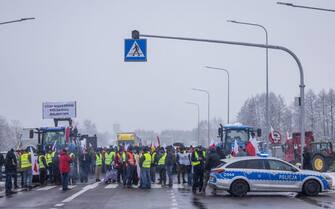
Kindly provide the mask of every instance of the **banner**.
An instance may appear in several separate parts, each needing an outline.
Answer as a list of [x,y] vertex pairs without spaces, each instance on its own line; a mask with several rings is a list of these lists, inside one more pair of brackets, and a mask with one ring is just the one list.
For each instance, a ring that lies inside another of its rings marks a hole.
[[42,106],[43,115],[43,119],[66,118],[75,118],[76,116],[76,102],[44,102]]

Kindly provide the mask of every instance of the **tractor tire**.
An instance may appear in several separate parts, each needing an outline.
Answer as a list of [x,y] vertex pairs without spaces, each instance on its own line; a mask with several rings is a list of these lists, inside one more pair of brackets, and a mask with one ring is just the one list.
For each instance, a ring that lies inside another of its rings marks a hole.
[[320,183],[315,180],[309,180],[305,182],[303,186],[303,190],[302,193],[308,196],[317,196],[321,190],[321,186]]
[[312,161],[312,167],[314,171],[323,172],[327,171],[329,166],[327,159],[322,155],[318,154],[317,154],[313,156]]
[[243,180],[235,180],[231,185],[229,192],[232,196],[237,197],[244,197],[246,195],[249,190],[249,186],[247,182]]

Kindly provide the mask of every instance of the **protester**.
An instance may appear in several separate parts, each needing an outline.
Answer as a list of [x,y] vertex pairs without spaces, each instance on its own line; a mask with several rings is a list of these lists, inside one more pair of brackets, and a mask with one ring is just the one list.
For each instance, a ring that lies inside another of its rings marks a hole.
[[38,157],[39,173],[39,179],[40,183],[42,186],[46,185],[47,181],[46,183],[47,173],[47,163],[46,158],[44,152],[40,152],[39,156]]
[[2,168],[5,163],[5,159],[3,155],[0,153],[0,181],[2,181],[2,174],[3,176],[2,172]]
[[214,145],[209,148],[209,152],[206,158],[205,163],[204,170],[205,170],[204,174],[204,178],[202,191],[205,195],[206,191],[207,183],[209,181],[210,173],[211,169],[216,168],[220,163],[220,157],[218,153],[216,152],[216,148]]
[[17,192],[12,191],[12,178],[14,178],[17,174],[17,160],[13,149],[11,149],[11,150],[7,152],[5,160],[5,167],[6,179],[5,188],[5,192],[7,196],[13,194]]
[[167,154],[165,152],[164,148],[160,147],[159,150],[159,151],[156,157],[157,157],[157,169],[159,173],[159,183],[162,187],[166,186],[166,158]]
[[21,169],[23,172],[23,178],[24,182],[23,184],[25,189],[27,190],[31,190],[32,188],[32,160],[31,153],[27,151],[29,150],[27,149],[25,150],[24,150],[20,157],[20,165]]
[[203,169],[204,163],[204,154],[199,145],[192,154],[191,161],[192,161],[193,173],[193,182],[192,189],[193,193],[197,193],[197,187],[200,193],[202,191],[203,181],[204,167]]
[[96,182],[100,182],[101,181],[100,178],[102,170],[102,156],[101,149],[98,149],[95,156],[96,168],[95,170]]
[[69,190],[68,185],[68,184],[69,178],[68,180],[70,169],[70,164],[72,161],[72,160],[68,154],[66,149],[63,149],[60,154],[59,161],[59,169],[61,176],[63,191],[65,191]]
[[168,185],[171,189],[173,185],[173,170],[175,166],[176,162],[176,159],[174,151],[172,146],[168,146],[167,149],[166,158],[165,165],[166,163],[166,168],[168,176]]
[[85,148],[79,158],[80,170],[80,182],[83,183],[87,183],[88,181],[88,176],[90,171],[91,157],[87,151],[87,149]]
[[[133,151],[131,145],[129,148],[128,146],[128,151],[126,153],[126,185],[129,189],[132,185],[135,177],[136,171],[136,164],[135,157],[132,151]],[[125,184],[124,185],[125,187]]]
[[154,183],[156,182],[156,171],[157,161],[155,160],[156,158],[156,150],[154,146],[152,146],[151,149],[151,157],[152,161],[151,163],[150,172],[151,182]]
[[139,166],[140,164],[141,169],[141,173],[140,177],[141,179],[140,188],[145,189],[150,189],[151,187],[151,183],[150,170],[152,162],[152,158],[150,153],[149,152],[149,148],[145,147],[143,151],[143,153],[140,159]]
[[69,155],[71,159],[70,167],[69,178],[69,184],[72,185],[76,184],[77,173],[77,169],[76,156],[72,151]]
[[180,177],[182,177],[182,182],[184,184],[186,183],[185,176],[187,173],[187,166],[188,166],[192,165],[190,163],[189,154],[185,152],[185,148],[181,148],[180,151],[179,153],[178,151],[176,158],[177,168],[177,176],[178,184],[180,184],[181,182]]

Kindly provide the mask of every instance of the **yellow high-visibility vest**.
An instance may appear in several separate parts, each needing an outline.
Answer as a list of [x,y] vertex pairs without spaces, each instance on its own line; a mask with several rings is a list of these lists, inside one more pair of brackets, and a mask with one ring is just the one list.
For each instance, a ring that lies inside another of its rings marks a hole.
[[196,166],[201,164],[200,163],[198,153],[197,151],[194,152],[196,160],[197,161],[192,161],[192,166]]
[[29,155],[31,154],[25,153],[23,154],[22,154],[20,158],[21,160],[21,168],[28,168],[32,166],[31,162],[29,160]]
[[116,152],[111,151],[113,152],[108,153],[110,154],[106,153],[106,157],[105,161],[106,165],[110,165],[114,159],[115,153]]
[[156,153],[155,151],[152,155],[152,159],[151,157],[152,160],[152,163],[154,163],[156,155]]
[[42,155],[41,155],[38,157],[38,161],[39,167],[40,169],[44,169],[45,168],[42,158],[46,156]]
[[101,166],[102,164],[102,156],[99,152],[99,154],[96,154],[96,166]]
[[158,164],[159,165],[165,165],[165,162],[167,154],[165,152],[162,157],[159,159]]
[[126,152],[124,150],[122,153],[122,162],[125,162],[126,160]]
[[145,160],[144,161],[142,167],[145,168],[150,168],[151,166],[152,158],[151,160],[151,155],[148,153],[144,153]]

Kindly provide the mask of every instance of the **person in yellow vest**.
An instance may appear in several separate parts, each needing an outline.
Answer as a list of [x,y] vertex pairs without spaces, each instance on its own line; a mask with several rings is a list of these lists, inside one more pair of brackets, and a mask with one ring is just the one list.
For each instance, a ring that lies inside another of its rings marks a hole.
[[21,169],[23,172],[23,179],[24,183],[23,184],[25,189],[27,190],[31,190],[32,188],[32,167],[31,154],[27,151],[29,150],[24,150],[20,157],[20,163],[21,161],[20,167],[21,165]]
[[96,182],[100,182],[101,181],[100,178],[102,167],[102,156],[101,149],[98,149],[95,155],[96,162],[95,173],[96,178]]
[[42,186],[46,185],[47,181],[46,182],[47,174],[47,164],[45,154],[42,150],[39,154],[38,158],[39,172],[39,179],[41,186]]
[[55,155],[55,151],[54,151],[50,148],[49,148],[48,152],[45,156],[47,165],[47,169],[48,175],[47,177],[49,182],[52,183],[54,182],[53,175],[53,159]]
[[105,157],[106,170],[109,171],[110,171],[112,162],[114,161],[115,153],[114,149],[112,148],[110,149],[106,152]]
[[156,152],[155,148],[151,148],[151,157],[152,161],[150,169],[151,182],[154,183],[155,183],[156,179],[156,171],[157,161],[155,160],[156,158]]
[[160,178],[159,183],[162,187],[165,186],[166,186],[166,157],[167,155],[164,149],[164,148],[161,147],[158,152],[157,155],[157,160],[158,158],[157,164],[157,168],[159,175]]
[[193,170],[193,182],[192,189],[193,193],[196,193],[198,187],[200,193],[202,190],[203,182],[204,166],[204,162],[205,158],[204,153],[201,149],[200,145],[199,147],[195,147],[197,148],[193,151],[191,158],[191,162]]
[[150,153],[149,154],[149,149],[148,147],[144,147],[142,156],[140,158],[139,163],[141,171],[140,178],[140,188],[143,189],[151,189],[151,183],[150,170],[152,162],[152,157]]

